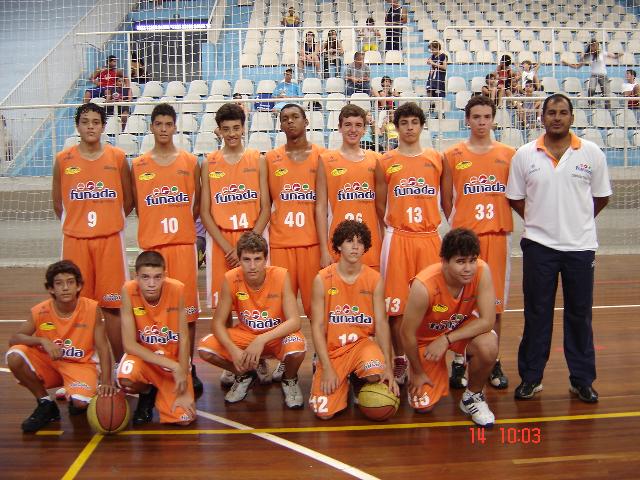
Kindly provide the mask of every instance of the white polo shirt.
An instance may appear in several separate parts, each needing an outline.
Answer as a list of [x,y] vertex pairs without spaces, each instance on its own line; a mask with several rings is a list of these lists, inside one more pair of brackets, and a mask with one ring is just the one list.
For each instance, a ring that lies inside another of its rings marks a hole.
[[506,197],[513,200],[525,200],[524,237],[553,249],[564,251],[596,250],[598,246],[594,216],[593,197],[606,197],[612,195],[605,155],[596,144],[572,135],[570,147],[557,163],[544,146],[544,135],[518,149],[512,160],[506,192]]

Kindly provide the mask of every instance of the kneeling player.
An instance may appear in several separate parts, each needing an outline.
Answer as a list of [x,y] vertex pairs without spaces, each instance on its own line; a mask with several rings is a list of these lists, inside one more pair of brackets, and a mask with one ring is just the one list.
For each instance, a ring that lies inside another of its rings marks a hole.
[[[85,412],[91,398],[97,393],[103,396],[115,394],[115,387],[111,386],[111,358],[100,309],[96,301],[79,296],[83,283],[81,272],[75,264],[67,260],[51,264],[47,269],[45,286],[52,298],[38,304],[31,309],[31,317],[9,340],[10,348],[6,355],[8,365],[18,382],[31,391],[37,400],[37,408],[22,424],[23,432],[35,432],[50,422],[60,419],[59,409],[47,392],[48,388],[64,386],[69,404],[69,413],[73,415]],[[94,352],[97,352],[101,367],[100,380],[98,385],[99,374]]]
[[444,237],[440,253],[441,263],[431,265],[419,273],[412,282],[401,331],[402,342],[410,362],[409,403],[419,413],[429,412],[443,396],[448,395],[449,385],[445,354],[449,349],[459,354],[466,354],[468,362],[469,382],[459,406],[477,425],[491,427],[496,419],[485,401],[483,389],[496,360],[498,348],[497,334],[492,330],[495,320],[495,295],[490,271],[486,263],[478,259],[480,248],[477,236],[468,229],[453,229]]
[[[353,381],[375,383],[381,381],[387,383],[394,394],[399,395],[399,388],[394,379],[392,370],[390,334],[384,306],[384,288],[380,273],[362,263],[362,256],[371,246],[371,233],[366,224],[352,220],[344,220],[336,228],[332,236],[332,248],[339,257],[338,262],[330,265],[319,272],[313,283],[311,324],[313,339],[318,359],[317,369],[314,374],[309,404],[320,419],[329,419],[346,407],[349,384],[348,378],[352,373],[358,378]],[[377,342],[372,339],[375,334]]]
[[182,282],[166,277],[166,266],[162,255],[153,251],[144,251],[136,259],[134,280],[125,283],[122,294],[122,336],[125,353],[118,370],[118,380],[121,386],[130,393],[139,393],[139,401],[133,417],[134,426],[151,422],[154,406],[158,409],[161,422],[188,426],[195,418],[194,392],[189,359],[190,351],[189,334],[184,305],[185,288]]
[[[257,377],[256,369],[261,358],[274,357],[283,362],[285,369],[281,382],[287,408],[301,408],[303,404],[303,395],[298,383],[297,372],[305,356],[306,346],[304,337],[300,331],[301,321],[287,270],[281,267],[267,266],[268,245],[263,237],[253,232],[245,232],[238,241],[236,247],[240,265],[225,274],[217,307],[212,320],[212,333],[202,339],[198,348],[200,356],[206,361],[236,374],[235,381],[225,396],[225,402],[234,403],[243,400]],[[239,322],[237,326],[226,328],[226,321],[232,310],[238,312]]]

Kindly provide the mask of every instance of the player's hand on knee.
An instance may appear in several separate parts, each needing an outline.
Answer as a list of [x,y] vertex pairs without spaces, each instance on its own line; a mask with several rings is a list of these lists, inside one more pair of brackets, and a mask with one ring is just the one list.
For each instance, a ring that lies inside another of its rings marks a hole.
[[180,364],[173,370],[173,374],[175,385],[174,392],[180,395],[186,391],[187,387],[187,376],[185,371]]
[[449,346],[449,342],[444,334],[439,337],[430,343],[425,350],[424,357],[427,361],[438,362],[446,352]]
[[174,413],[177,408],[182,408],[193,417],[195,417],[196,413],[195,405],[194,401],[193,396],[188,393],[184,393],[177,397],[172,407],[172,413]]
[[113,396],[118,392],[118,388],[114,385],[108,384],[99,384],[97,390],[97,395],[101,397],[106,397]]
[[62,351],[60,347],[49,340],[41,337],[41,346],[50,357],[54,360],[60,359],[62,355]]
[[251,370],[257,368],[260,358],[264,349],[264,342],[259,335],[246,347],[245,352],[245,366],[247,370]]
[[330,395],[335,392],[338,387],[340,380],[337,375],[334,369],[330,367],[331,368],[324,369],[322,376],[321,385],[321,389],[324,395]]
[[423,385],[427,384],[433,387],[433,383],[426,373],[422,372],[417,373],[412,370],[409,380],[408,388],[408,392],[410,396],[421,396],[421,392]]

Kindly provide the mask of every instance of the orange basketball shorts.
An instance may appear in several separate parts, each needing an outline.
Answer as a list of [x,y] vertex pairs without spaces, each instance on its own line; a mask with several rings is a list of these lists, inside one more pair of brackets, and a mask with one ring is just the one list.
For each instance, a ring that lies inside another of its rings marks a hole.
[[195,244],[167,245],[153,248],[153,250],[161,254],[165,260],[167,275],[171,278],[178,280],[185,285],[184,294],[184,301],[187,319],[189,323],[194,322],[198,319],[200,308],[198,293],[197,278],[198,273],[197,260],[197,248]]
[[480,243],[480,258],[484,260],[489,266],[493,280],[496,299],[496,313],[499,314],[503,313],[508,299],[508,294],[510,279],[510,265],[511,233],[487,233],[478,235]]
[[270,265],[282,267],[287,269],[289,273],[292,289],[295,295],[300,290],[301,298],[305,313],[309,317],[311,313],[311,296],[313,281],[320,269],[320,249],[318,245],[313,246],[282,248],[270,248]]

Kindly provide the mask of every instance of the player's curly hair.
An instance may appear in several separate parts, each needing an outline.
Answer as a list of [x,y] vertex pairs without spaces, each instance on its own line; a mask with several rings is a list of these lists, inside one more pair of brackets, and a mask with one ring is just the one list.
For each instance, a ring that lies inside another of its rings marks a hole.
[[470,119],[471,109],[476,106],[489,106],[492,110],[492,117],[495,117],[496,113],[496,107],[495,102],[485,95],[477,95],[470,98],[465,107],[465,119]]
[[355,237],[359,238],[364,245],[365,253],[371,248],[371,231],[365,223],[352,220],[344,220],[339,223],[333,233],[331,241],[333,251],[338,254],[340,252],[339,248],[345,240],[353,239]]
[[151,115],[151,123],[153,123],[156,117],[160,115],[165,115],[171,117],[175,124],[177,120],[177,115],[174,107],[167,103],[160,103],[153,108]]
[[241,106],[236,103],[225,103],[220,107],[216,113],[215,118],[216,124],[220,127],[222,122],[236,120],[240,120],[241,124],[244,125],[246,120],[246,116],[244,111]]
[[414,102],[408,102],[401,105],[395,110],[393,118],[393,123],[397,129],[401,118],[406,117],[417,117],[422,127],[426,122],[426,117],[424,112],[420,106]]
[[443,238],[440,253],[440,257],[447,261],[456,256],[468,257],[471,256],[479,256],[480,252],[480,246],[478,238],[474,232],[468,229],[462,228],[457,228],[449,231]]
[[80,122],[80,118],[82,114],[89,112],[97,112],[100,116],[102,125],[106,125],[106,112],[104,108],[94,103],[91,102],[80,105],[76,110],[75,117],[75,123],[77,127]]
[[155,251],[144,251],[137,256],[135,263],[135,268],[136,274],[142,267],[156,267],[160,268],[165,269],[166,265],[165,261],[163,257],[159,252]]
[[236,245],[236,250],[239,259],[243,252],[256,253],[263,253],[265,258],[268,256],[268,246],[267,242],[262,235],[260,235],[252,231],[247,231],[240,237]]
[[78,266],[73,262],[69,260],[62,260],[49,265],[45,274],[45,288],[48,289],[53,288],[56,275],[61,274],[72,274],[75,278],[77,285],[84,285],[82,274]]

